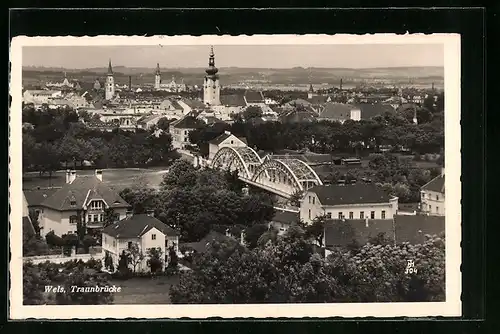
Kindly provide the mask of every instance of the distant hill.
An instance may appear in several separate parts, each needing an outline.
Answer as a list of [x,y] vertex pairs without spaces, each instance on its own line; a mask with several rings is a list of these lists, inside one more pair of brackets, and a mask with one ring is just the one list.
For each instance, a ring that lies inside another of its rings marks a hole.
[[[272,83],[289,84],[293,83],[306,84],[310,82],[314,84],[338,84],[341,78],[344,83],[375,80],[385,80],[393,82],[423,82],[427,84],[431,82],[442,82],[444,78],[444,67],[400,67],[356,69],[348,68],[303,68],[299,67],[286,69],[256,68],[220,67],[219,72],[222,84],[227,85],[250,81],[254,82],[258,81]],[[85,81],[92,81],[96,78],[103,78],[107,72],[107,67],[80,69],[70,69],[51,67],[28,67],[23,67],[23,79],[44,80],[59,80],[65,71],[68,77]],[[134,83],[153,83],[155,68],[137,67],[113,66],[116,82],[121,83],[128,83],[128,77],[131,76]],[[205,68],[161,68],[162,81],[170,81],[172,76],[178,80],[183,79],[186,84],[202,84]]]

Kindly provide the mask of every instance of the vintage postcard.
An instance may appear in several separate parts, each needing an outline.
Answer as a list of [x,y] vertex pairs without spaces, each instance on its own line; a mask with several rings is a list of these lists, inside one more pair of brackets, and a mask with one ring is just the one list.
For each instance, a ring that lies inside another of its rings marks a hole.
[[368,35],[318,35],[182,36],[14,37],[11,44],[10,105],[10,319],[189,318],[416,317],[461,315],[460,36],[451,34],[412,35],[376,34]]

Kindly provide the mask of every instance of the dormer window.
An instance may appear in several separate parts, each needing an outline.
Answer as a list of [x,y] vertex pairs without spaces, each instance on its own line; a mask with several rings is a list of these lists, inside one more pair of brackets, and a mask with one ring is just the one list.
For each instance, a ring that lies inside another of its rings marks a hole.
[[89,209],[92,210],[103,210],[104,208],[104,202],[101,200],[94,200],[89,203]]

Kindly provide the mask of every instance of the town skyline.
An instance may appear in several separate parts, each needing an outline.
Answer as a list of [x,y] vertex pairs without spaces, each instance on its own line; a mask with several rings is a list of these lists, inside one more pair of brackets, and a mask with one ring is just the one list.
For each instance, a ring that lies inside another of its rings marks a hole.
[[[417,67],[444,67],[444,54],[442,45],[430,44],[361,44],[357,45],[215,45],[216,67],[223,68],[290,69],[295,68],[363,69]],[[170,69],[187,68],[205,68],[208,63],[209,45],[183,46],[159,46],[36,46],[23,48],[23,67],[54,68],[60,68],[72,70],[81,70],[106,67],[110,58],[114,67],[139,68],[155,68],[158,62],[162,68]],[[259,53],[259,58],[253,55]]]

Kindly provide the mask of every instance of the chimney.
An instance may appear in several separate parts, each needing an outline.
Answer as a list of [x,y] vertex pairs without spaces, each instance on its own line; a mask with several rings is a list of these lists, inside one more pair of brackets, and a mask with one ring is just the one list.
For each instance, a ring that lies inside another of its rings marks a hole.
[[231,132],[229,131],[224,131],[225,134],[230,135],[231,135]]
[[95,169],[95,174],[96,178],[97,178],[101,181],[103,181],[102,177],[103,171],[99,169],[97,169],[96,171]]
[[365,218],[365,227],[368,228],[369,226],[369,219],[367,218]]
[[146,210],[146,214],[150,217],[154,217],[154,210]]
[[126,214],[126,219],[131,218],[133,215],[133,211],[127,211]]
[[66,172],[66,183],[71,184],[76,178],[76,170],[69,170],[69,168]]

